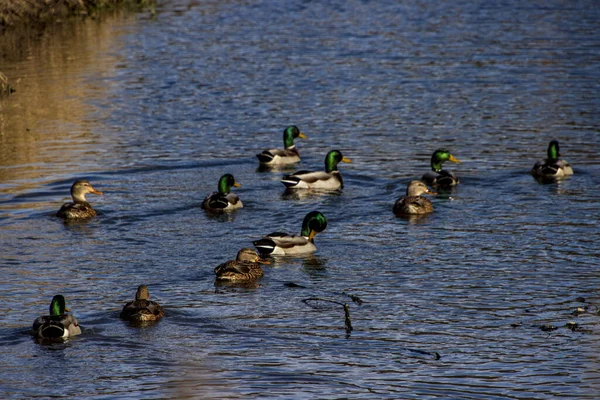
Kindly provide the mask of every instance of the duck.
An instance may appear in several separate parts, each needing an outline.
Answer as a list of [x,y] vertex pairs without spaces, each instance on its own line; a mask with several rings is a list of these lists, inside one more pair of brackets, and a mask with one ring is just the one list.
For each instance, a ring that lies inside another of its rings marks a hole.
[[213,192],[206,197],[201,205],[202,209],[211,212],[226,212],[241,208],[243,207],[243,203],[237,195],[233,193],[230,193],[231,187],[242,187],[235,179],[232,174],[226,174],[220,177],[218,188],[218,192]]
[[76,180],[71,187],[71,195],[73,202],[64,203],[56,215],[67,220],[77,220],[88,219],[96,216],[98,214],[87,201],[85,196],[89,193],[99,195],[103,195],[103,193],[93,188],[89,181],[85,180]]
[[260,259],[260,257],[256,251],[250,248],[242,248],[238,252],[235,260],[228,261],[216,267],[214,271],[218,281],[239,282],[255,280],[265,275],[260,265],[261,264],[269,264],[269,261]]
[[158,303],[150,300],[149,290],[147,285],[142,284],[138,286],[134,301],[126,303],[120,314],[120,318],[132,322],[140,322],[155,321],[164,316],[164,310]]
[[77,319],[71,314],[66,313],[70,311],[66,306],[66,302],[64,296],[59,294],[53,297],[49,308],[49,315],[37,317],[33,324],[31,332],[33,336],[39,339],[64,339],[81,334],[82,332]]
[[456,163],[461,163],[461,161],[456,158],[446,149],[438,149],[432,154],[431,161],[431,167],[432,171],[424,174],[421,180],[428,185],[433,186],[444,186],[446,187],[458,185],[459,180],[453,172],[442,169],[442,164],[446,161],[450,161]]
[[344,157],[339,150],[333,150],[328,152],[325,158],[325,171],[299,171],[289,175],[284,176],[281,181],[285,185],[287,189],[309,189],[332,190],[342,189],[344,185],[342,177],[337,167],[339,162],[352,163],[351,159]]
[[547,151],[547,158],[545,159],[538,160],[533,167],[530,172],[535,178],[558,178],[573,175],[573,170],[571,166],[567,161],[559,159],[560,155],[558,141],[552,140],[549,144]]
[[294,256],[314,253],[317,249],[314,243],[314,238],[316,234],[325,230],[327,226],[327,221],[324,215],[318,211],[312,211],[307,214],[303,220],[301,232],[300,236],[292,235],[281,232],[274,232],[260,239],[253,242],[259,254],[263,257],[274,255]]
[[403,196],[396,201],[393,207],[394,214],[399,215],[404,215],[427,214],[433,212],[433,207],[431,201],[420,195],[424,193],[431,194],[437,194],[434,192],[430,191],[423,181],[416,180],[412,180],[407,187],[406,196]]
[[294,143],[294,139],[299,138],[308,138],[305,134],[301,132],[297,126],[291,125],[284,130],[283,135],[284,149],[271,149],[265,150],[261,153],[256,155],[261,165],[273,166],[274,165],[282,165],[296,163],[300,161],[300,155]]

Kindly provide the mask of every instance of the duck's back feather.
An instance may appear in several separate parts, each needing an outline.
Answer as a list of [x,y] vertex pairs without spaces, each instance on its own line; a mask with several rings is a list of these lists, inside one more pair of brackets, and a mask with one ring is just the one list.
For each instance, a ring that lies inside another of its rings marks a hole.
[[76,335],[81,334],[81,329],[77,320],[74,316],[66,314],[63,315],[47,316],[38,317],[34,322],[32,328],[32,334],[39,338],[54,339],[65,338]]
[[233,193],[229,193],[226,195],[218,192],[214,192],[206,197],[201,206],[203,209],[214,212],[221,212],[228,211],[239,208],[243,208],[243,204],[238,195]]
[[284,176],[281,181],[287,188],[305,188],[331,190],[343,188],[343,180],[339,171],[326,172],[324,171],[299,171],[293,174]]
[[422,196],[404,196],[397,200],[393,207],[393,212],[397,215],[426,214],[433,212],[433,207],[429,199]]
[[531,175],[538,177],[559,177],[571,175],[573,174],[573,169],[567,161],[559,159],[558,160],[542,159],[537,161],[531,171]]
[[256,279],[263,276],[264,272],[258,263],[246,262],[240,262],[235,260],[231,260],[222,264],[215,268],[215,273],[217,276],[217,280],[234,281],[244,281],[252,279]]
[[64,203],[56,215],[61,218],[68,219],[84,219],[93,217],[97,215],[97,211],[93,209],[89,203]]
[[156,320],[164,316],[164,312],[161,306],[157,303],[153,301],[140,299],[128,303],[124,306],[120,314],[120,318],[127,320],[136,322],[151,321]]
[[281,232],[274,232],[258,240],[253,242],[254,245],[262,256],[269,255],[289,255],[308,254],[316,251],[316,246],[305,237],[301,236],[291,235]]
[[438,173],[431,171],[424,174],[421,180],[425,183],[430,186],[453,186],[458,184],[459,180],[453,172],[445,170],[443,170]]
[[256,155],[259,160],[260,164],[268,164],[270,165],[295,163],[300,161],[299,152],[294,148],[292,149],[272,149],[266,150]]

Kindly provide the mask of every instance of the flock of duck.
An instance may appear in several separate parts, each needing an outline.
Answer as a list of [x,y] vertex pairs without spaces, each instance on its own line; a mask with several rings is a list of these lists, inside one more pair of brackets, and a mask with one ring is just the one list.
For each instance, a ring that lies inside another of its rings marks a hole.
[[[271,255],[295,256],[309,254],[316,251],[314,240],[315,235],[325,230],[327,223],[325,216],[318,210],[307,213],[303,221],[300,236],[279,232],[273,232],[253,242],[256,249],[244,248],[239,251],[235,260],[228,261],[215,268],[216,280],[223,282],[244,282],[256,280],[264,275],[261,265],[270,263],[265,258]],[[424,174],[421,180],[413,180],[407,185],[406,195],[399,198],[392,207],[393,213],[398,216],[422,215],[433,212],[432,202],[422,194],[437,195],[428,186],[446,190],[458,184],[459,180],[453,172],[443,169],[442,164],[447,161],[462,163],[446,149],[438,149],[431,156],[431,171]],[[300,171],[284,176],[281,181],[288,190],[310,190],[335,191],[343,188],[343,180],[337,165],[341,162],[352,162],[337,150],[332,150],[325,156],[325,171]],[[62,339],[82,333],[77,320],[68,310],[63,295],[55,295],[51,302],[49,315],[37,318],[32,327],[32,334],[39,339]],[[55,215],[68,221],[84,220],[95,217],[97,213],[87,201],[85,195],[90,194],[103,195],[86,180],[76,180],[71,187],[72,202],[65,203]],[[243,207],[242,201],[236,194],[231,192],[231,188],[241,186],[230,173],[219,178],[218,191],[209,194],[200,205],[206,212],[215,213],[229,212]],[[294,143],[295,138],[307,138],[296,126],[289,126],[283,132],[284,149],[268,149],[257,155],[260,165],[267,167],[280,166],[300,162],[300,155]],[[138,323],[159,320],[164,314],[162,307],[150,299],[147,285],[139,285],[134,301],[126,303],[119,318]],[[546,158],[536,162],[530,172],[538,180],[553,180],[573,174],[573,168],[564,160],[560,159],[559,144],[554,140],[549,143]]]

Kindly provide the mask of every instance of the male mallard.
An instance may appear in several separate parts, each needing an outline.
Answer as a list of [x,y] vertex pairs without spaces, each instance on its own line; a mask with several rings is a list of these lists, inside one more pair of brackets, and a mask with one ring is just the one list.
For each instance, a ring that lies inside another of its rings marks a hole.
[[87,201],[85,197],[86,193],[91,193],[99,195],[102,195],[103,193],[94,189],[90,183],[86,180],[76,180],[71,187],[71,195],[74,202],[64,203],[56,215],[59,217],[66,219],[85,219],[93,217],[97,215],[97,213]]
[[351,163],[350,159],[344,157],[340,151],[336,150],[332,150],[325,156],[325,171],[299,171],[292,174],[284,176],[281,182],[288,188],[316,189],[335,190],[343,188],[343,179],[337,167],[339,162]]
[[428,189],[426,185],[422,182],[417,180],[413,180],[409,184],[406,192],[406,196],[403,196],[397,200],[393,207],[393,212],[397,215],[425,214],[433,212],[433,207],[429,199],[421,196],[422,193],[436,194]]
[[55,295],[52,300],[49,309],[51,315],[45,316],[41,316],[36,319],[33,324],[31,333],[38,338],[43,339],[53,339],[66,338],[81,334],[81,330],[77,319],[72,315],[66,314],[69,310],[66,306],[65,298],[61,295]]
[[316,251],[316,247],[314,244],[314,236],[318,233],[323,231],[327,226],[327,222],[325,216],[321,213],[317,211],[312,211],[305,216],[302,225],[301,236],[290,235],[280,232],[274,232],[266,236],[259,240],[252,242],[262,256],[275,255],[299,255],[312,253]]
[[297,126],[289,126],[284,130],[283,137],[285,149],[272,149],[266,150],[261,153],[256,155],[259,160],[260,164],[267,165],[281,165],[295,163],[300,161],[299,153],[295,146],[294,141],[295,138],[306,138],[306,136],[299,130]]
[[120,314],[120,318],[126,320],[134,322],[139,322],[154,321],[160,319],[164,314],[162,307],[157,303],[150,300],[148,288],[146,285],[140,285],[137,290],[135,300],[127,303],[123,308]]
[[220,212],[229,211],[243,207],[243,203],[236,194],[230,192],[232,186],[237,187],[241,187],[241,185],[235,181],[233,175],[229,174],[225,174],[219,179],[218,192],[214,192],[207,196],[203,202],[201,207],[207,211],[216,212]]
[[239,282],[257,279],[263,276],[263,271],[260,264],[269,264],[269,262],[265,260],[261,260],[257,252],[249,248],[242,248],[237,254],[236,260],[230,260],[216,267],[214,271],[217,276],[216,279],[220,281]]
[[537,161],[530,172],[534,177],[541,178],[556,178],[571,175],[573,174],[573,169],[567,161],[559,159],[560,155],[558,141],[554,140],[549,143],[547,154],[548,158]]
[[442,163],[449,161],[456,163],[461,163],[461,161],[454,157],[448,150],[442,149],[438,149],[432,154],[431,161],[431,168],[433,172],[428,172],[423,175],[422,180],[427,184],[431,186],[453,186],[459,183],[459,180],[453,172],[444,170],[442,168]]

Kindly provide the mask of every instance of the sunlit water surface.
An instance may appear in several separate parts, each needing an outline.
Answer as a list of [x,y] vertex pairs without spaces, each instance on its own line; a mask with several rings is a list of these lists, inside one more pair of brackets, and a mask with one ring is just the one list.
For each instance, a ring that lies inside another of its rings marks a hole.
[[[175,0],[158,7],[156,16],[121,14],[59,26],[27,44],[20,57],[4,58],[0,69],[11,78],[18,92],[0,102],[1,350],[0,397],[236,398],[269,397],[300,398],[597,398],[600,391],[599,332],[600,105],[600,9],[594,1],[527,4],[522,2],[335,1],[331,2],[195,1]],[[318,209],[328,217],[328,228],[315,239],[319,251],[311,257],[273,260],[258,287],[216,287],[213,269],[265,234],[279,229],[298,234],[305,213]],[[286,195],[279,180],[286,171],[259,171],[254,153],[280,145],[283,128],[296,123],[309,138],[296,141],[302,155],[301,169],[322,169],[325,152],[336,147],[354,162],[340,166],[347,187],[337,194]],[[433,196],[434,214],[420,220],[395,218],[390,209],[410,181],[427,172],[432,151],[447,146],[464,164],[450,166],[462,181],[452,196]],[[39,345],[27,333],[34,318],[46,312],[51,297],[61,292],[84,328],[84,334],[63,344]],[[88,223],[66,225],[54,216],[76,178],[87,178],[104,196],[87,196],[101,214]],[[141,282],[149,285],[152,297],[166,307],[166,317],[156,325],[140,329],[118,320],[119,311]],[[538,184],[527,172],[554,138],[560,141],[562,154],[575,168],[575,176],[558,183]],[[246,207],[228,216],[209,216],[200,209],[200,203],[227,171],[244,186],[236,190]],[[343,304],[348,304],[353,331],[346,331]],[[564,326],[571,320],[579,325],[574,331]]]

